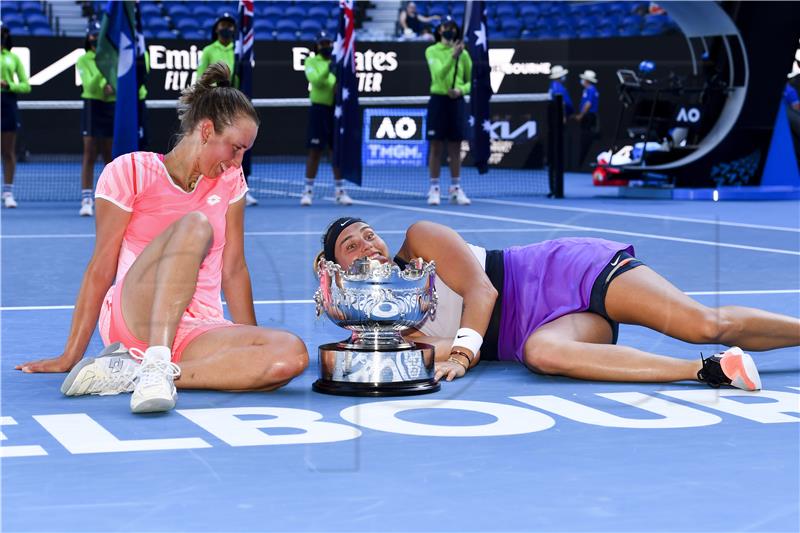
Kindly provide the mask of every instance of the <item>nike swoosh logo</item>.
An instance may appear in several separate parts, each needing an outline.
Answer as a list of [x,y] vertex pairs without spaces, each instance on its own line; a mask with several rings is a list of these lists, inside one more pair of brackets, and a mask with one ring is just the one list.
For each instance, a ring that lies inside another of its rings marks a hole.
[[340,224],[340,227],[343,227],[351,220],[349,219]]
[[620,257],[619,254],[610,264],[610,266],[616,266],[619,261]]
[[463,338],[469,336],[467,335],[459,335],[455,338],[460,338],[458,339]]

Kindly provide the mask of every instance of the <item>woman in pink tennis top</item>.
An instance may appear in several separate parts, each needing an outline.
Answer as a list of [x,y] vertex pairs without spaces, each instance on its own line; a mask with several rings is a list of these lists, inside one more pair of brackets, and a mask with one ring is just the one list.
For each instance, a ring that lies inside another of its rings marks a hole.
[[[230,71],[222,62],[210,66],[196,84],[184,91],[180,100],[181,139],[167,155],[139,151],[118,157],[104,169],[96,189],[97,222],[95,250],[83,279],[64,353],[58,357],[18,365],[23,372],[70,372],[61,388],[66,395],[131,393],[132,412],[166,411],[174,407],[177,387],[228,390],[273,390],[286,384],[308,366],[308,354],[303,341],[291,333],[256,326],[250,278],[244,255],[243,215],[247,188],[241,168],[243,154],[253,145],[259,126],[259,118],[248,98],[230,85]],[[100,357],[81,359],[97,323],[106,348]],[[221,289],[225,294],[232,322],[222,315]]]

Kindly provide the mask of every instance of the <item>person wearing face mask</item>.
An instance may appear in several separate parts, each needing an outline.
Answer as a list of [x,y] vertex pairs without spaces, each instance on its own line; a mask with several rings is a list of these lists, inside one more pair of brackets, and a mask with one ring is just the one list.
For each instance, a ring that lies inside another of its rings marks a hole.
[[429,153],[429,164],[430,186],[427,201],[429,205],[439,205],[441,201],[439,181],[443,146],[446,142],[451,178],[449,193],[451,203],[468,206],[471,202],[460,185],[461,154],[460,150],[464,125],[464,95],[470,93],[472,61],[461,40],[461,30],[453,20],[449,18],[437,28],[435,36],[437,43],[428,47],[425,53],[431,76],[430,97],[427,112],[427,137],[430,142]]
[[94,180],[94,168],[98,154],[101,154],[106,165],[112,161],[112,149],[114,130],[115,92],[98,68],[96,62],[97,41],[100,31],[100,23],[94,20],[87,26],[84,46],[86,53],[77,60],[76,65],[81,80],[83,107],[81,118],[81,130],[83,138],[83,155],[81,176],[82,182],[82,195],[80,216],[93,216],[94,212],[93,196]]
[[[301,207],[312,205],[314,184],[323,150],[333,147],[334,107],[334,90],[337,78],[331,70],[333,44],[328,32],[321,31],[317,36],[314,55],[305,58],[305,74],[310,86],[310,102],[307,132],[307,143],[308,153],[306,164],[305,183],[300,202]],[[335,202],[341,205],[352,205],[352,200],[346,192],[339,168],[334,165],[333,170],[335,182]]]
[[13,194],[13,182],[16,164],[16,133],[19,126],[17,95],[27,93],[31,90],[25,70],[18,56],[11,52],[12,44],[10,30],[3,24],[1,31],[2,39],[2,52],[0,56],[0,86],[2,87],[0,99],[2,106],[0,117],[2,121],[1,135],[2,143],[2,158],[4,175],[3,194],[2,192],[3,205],[7,208],[14,208],[18,206]]
[[[231,82],[234,87],[239,87],[239,81],[236,75],[235,56],[236,21],[233,15],[224,12],[214,23],[212,27],[212,43],[203,48],[196,74],[198,80],[212,63],[222,62],[229,66],[231,74]],[[249,178],[251,171],[250,157],[247,153],[243,165],[245,177]],[[248,192],[245,197],[247,206],[257,205],[258,201]]]

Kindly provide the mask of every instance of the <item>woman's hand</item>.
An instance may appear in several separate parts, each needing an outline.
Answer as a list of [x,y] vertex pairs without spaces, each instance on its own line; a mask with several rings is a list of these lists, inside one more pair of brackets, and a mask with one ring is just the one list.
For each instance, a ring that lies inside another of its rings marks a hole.
[[452,57],[454,58],[458,58],[463,51],[465,47],[464,43],[460,40],[458,43],[453,46],[453,50]]
[[9,84],[4,80],[0,80],[0,86],[3,88],[8,88],[9,86]]
[[15,369],[20,370],[25,373],[53,373],[68,372],[81,358],[77,358],[63,354],[58,357],[27,362],[16,366]]
[[103,89],[103,91],[106,96],[110,96],[114,94],[114,92],[115,92],[113,88],[110,84],[106,84]]
[[434,379],[438,382],[443,376],[447,381],[451,381],[454,379],[462,377],[466,374],[466,366],[458,361],[457,359],[451,357],[447,360],[442,362],[437,362],[435,365],[435,372]]
[[463,95],[462,94],[461,90],[456,88],[450,88],[452,89],[448,89],[448,94],[450,98],[454,99],[458,98]]

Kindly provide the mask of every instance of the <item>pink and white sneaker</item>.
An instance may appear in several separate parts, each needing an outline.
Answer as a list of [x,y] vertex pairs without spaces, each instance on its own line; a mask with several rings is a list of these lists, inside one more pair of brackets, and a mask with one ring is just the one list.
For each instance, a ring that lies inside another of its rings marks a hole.
[[732,347],[724,352],[705,359],[701,357],[703,367],[697,374],[698,380],[716,388],[724,384],[748,391],[756,391],[761,389],[761,382],[758,370],[751,356],[743,351],[738,347]]

